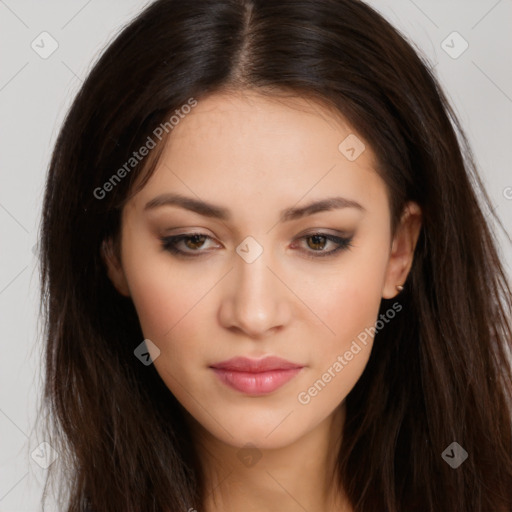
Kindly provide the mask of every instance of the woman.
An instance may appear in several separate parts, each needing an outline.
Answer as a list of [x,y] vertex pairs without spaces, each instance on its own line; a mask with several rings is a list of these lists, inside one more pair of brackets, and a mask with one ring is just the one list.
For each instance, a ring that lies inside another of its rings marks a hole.
[[[510,289],[482,208],[488,204],[461,127],[430,70],[401,35],[370,7],[356,0],[285,1],[201,0],[188,3],[158,0],[147,7],[108,47],[83,85],[60,131],[48,173],[41,235],[46,334],[46,371],[45,404],[49,411],[48,434],[61,456],[65,510],[148,511],[291,510],[328,511],[508,511],[512,509],[512,450]],[[478,189],[487,203],[476,201]]]

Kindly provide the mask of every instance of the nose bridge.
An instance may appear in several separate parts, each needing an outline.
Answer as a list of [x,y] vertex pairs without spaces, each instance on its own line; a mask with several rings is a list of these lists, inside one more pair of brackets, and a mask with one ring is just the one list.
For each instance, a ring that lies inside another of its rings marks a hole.
[[246,301],[249,299],[257,300],[261,299],[264,294],[270,292],[267,288],[269,280],[273,277],[266,265],[272,265],[271,258],[271,251],[267,242],[265,247],[252,236],[248,236],[236,247],[235,266],[235,274],[237,281],[236,291],[238,296]]
[[224,319],[230,327],[237,327],[252,336],[261,335],[270,330],[287,322],[289,310],[286,295],[281,284],[268,267],[272,267],[270,251],[263,250],[254,258],[257,248],[251,240],[241,243],[235,256],[235,266],[232,276],[234,283],[231,292],[228,305],[224,304],[227,309],[228,313],[224,315]]
[[271,299],[272,292],[269,281],[275,278],[268,268],[268,258],[262,254],[254,262],[249,263],[241,259],[236,265],[235,273],[237,281],[236,291],[236,295],[245,302],[252,300],[256,302],[265,299]]

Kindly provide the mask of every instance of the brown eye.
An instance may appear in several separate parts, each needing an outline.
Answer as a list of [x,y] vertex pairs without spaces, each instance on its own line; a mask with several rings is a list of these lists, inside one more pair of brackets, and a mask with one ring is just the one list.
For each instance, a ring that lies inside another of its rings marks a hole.
[[[328,240],[327,237],[320,235],[311,235],[313,236],[308,236],[306,239],[309,247],[312,249],[316,250],[320,250],[324,249],[326,244]],[[311,241],[311,243],[308,242]]]
[[190,236],[184,239],[185,240],[185,244],[189,249],[196,250],[201,248],[208,237],[205,235],[198,235],[200,234],[196,235]]
[[[305,241],[305,244],[297,244],[307,247],[300,252],[305,253],[306,257],[313,258],[333,256],[340,251],[346,250],[350,247],[353,236],[349,237],[341,237],[325,233],[314,233],[302,237],[297,240],[301,241]],[[324,250],[327,248],[332,245],[331,250]]]
[[[205,234],[195,233],[189,233],[175,236],[161,237],[162,247],[167,251],[178,256],[191,257],[199,256],[215,248],[215,241],[209,236]],[[209,245],[208,242],[212,242]]]

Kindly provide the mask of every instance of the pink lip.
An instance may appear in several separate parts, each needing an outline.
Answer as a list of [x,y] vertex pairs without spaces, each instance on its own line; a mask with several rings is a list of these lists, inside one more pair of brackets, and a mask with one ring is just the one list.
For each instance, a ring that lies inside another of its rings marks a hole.
[[275,356],[268,356],[261,359],[252,359],[244,357],[235,357],[225,361],[211,365],[212,368],[219,369],[255,373],[266,372],[276,370],[285,370],[301,368],[304,366],[303,365],[297,364]]
[[241,357],[237,357],[226,361],[212,365],[211,367],[223,383],[241,392],[252,395],[260,395],[272,392],[279,388],[294,377],[304,366],[276,357],[267,357],[263,359],[257,360]]

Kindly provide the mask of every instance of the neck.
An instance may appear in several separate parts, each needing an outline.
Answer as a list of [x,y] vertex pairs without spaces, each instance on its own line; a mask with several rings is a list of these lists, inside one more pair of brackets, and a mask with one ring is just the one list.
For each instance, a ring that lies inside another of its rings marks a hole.
[[253,445],[240,448],[228,445],[215,438],[195,422],[192,430],[199,449],[205,484],[205,502],[203,512],[227,512],[243,510],[247,512],[261,512],[265,511],[296,512],[305,510],[323,512],[348,512],[352,511],[340,486],[337,476],[336,466],[345,414],[343,403],[327,418],[304,436],[283,447],[262,450]]

